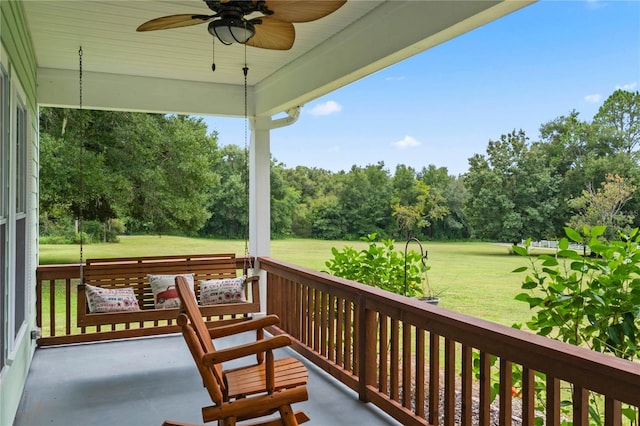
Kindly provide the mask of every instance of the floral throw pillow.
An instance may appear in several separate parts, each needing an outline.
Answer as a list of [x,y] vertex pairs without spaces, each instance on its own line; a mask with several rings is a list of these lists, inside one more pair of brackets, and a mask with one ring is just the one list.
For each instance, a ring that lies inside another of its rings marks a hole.
[[229,303],[235,303],[246,302],[245,293],[245,289],[246,277],[241,277],[237,278],[233,278],[206,280],[200,280],[200,305],[211,305]]
[[182,276],[186,278],[190,288],[193,293],[194,283],[194,274],[168,275],[157,275],[149,274],[148,277],[154,298],[154,305],[156,309],[173,308],[177,308],[181,306],[181,303],[175,285],[175,280],[176,276]]
[[108,289],[89,285],[85,285],[85,291],[90,313],[97,313],[135,311],[140,311],[137,299],[132,288],[128,288]]

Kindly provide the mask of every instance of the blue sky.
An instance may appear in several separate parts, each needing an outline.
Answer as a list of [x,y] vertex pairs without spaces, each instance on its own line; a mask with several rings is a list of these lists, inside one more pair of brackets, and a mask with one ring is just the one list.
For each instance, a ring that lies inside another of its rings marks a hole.
[[[468,171],[468,158],[477,153],[484,154],[488,143],[515,129],[523,129],[532,142],[539,139],[539,125],[576,110],[582,119],[590,121],[604,100],[617,88],[633,91],[640,90],[640,1],[557,1],[550,0],[539,2],[329,94],[304,106],[297,122],[291,126],[274,130],[271,134],[271,149],[273,158],[291,168],[300,165],[338,171],[381,162],[393,173],[398,163],[419,169],[430,164],[447,168],[450,174],[457,175]],[[244,119],[205,117],[209,129],[218,131],[220,144],[244,145]]]

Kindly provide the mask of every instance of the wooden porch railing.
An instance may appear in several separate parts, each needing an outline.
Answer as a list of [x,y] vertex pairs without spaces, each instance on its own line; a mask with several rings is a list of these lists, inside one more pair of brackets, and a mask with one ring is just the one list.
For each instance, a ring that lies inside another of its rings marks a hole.
[[[47,346],[74,343],[80,343],[129,337],[140,337],[174,332],[178,333],[181,329],[171,321],[163,321],[133,322],[115,325],[103,326],[81,327],[77,326],[77,288],[80,278],[80,264],[66,264],[64,265],[46,265],[38,267],[36,273],[36,324],[41,330],[41,335],[37,342],[39,346]],[[242,270],[245,265],[245,257],[236,257],[237,269]],[[159,326],[169,326],[161,330]]]
[[[590,390],[601,400],[590,409],[601,412],[600,418],[603,425],[638,424],[640,401],[640,364],[624,360],[443,309],[367,286],[269,258],[258,258],[261,269],[267,271],[267,311],[281,316],[281,326],[274,333],[286,332],[294,337],[297,351],[358,393],[361,400],[373,403],[404,425],[446,424],[489,425],[491,420],[491,391],[497,387],[500,395],[493,404],[498,406],[499,425],[511,425],[513,417],[519,417],[524,425],[535,425],[535,416],[543,416],[547,425],[560,425],[564,419],[576,425],[595,424],[589,416]],[[541,388],[546,408],[543,414],[535,411],[536,387]],[[521,387],[513,397],[514,372],[522,375]],[[515,398],[521,398],[522,410],[513,411]],[[635,418],[631,421],[621,413],[623,409]],[[560,407],[572,406],[568,413]]]

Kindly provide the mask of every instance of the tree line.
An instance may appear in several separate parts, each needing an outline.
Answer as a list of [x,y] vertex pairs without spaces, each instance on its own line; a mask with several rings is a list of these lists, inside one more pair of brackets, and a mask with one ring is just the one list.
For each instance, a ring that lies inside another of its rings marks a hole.
[[[512,242],[525,238],[548,239],[563,235],[563,226],[607,225],[609,233],[640,225],[634,213],[640,208],[638,148],[640,144],[640,92],[617,90],[609,96],[591,121],[582,121],[575,110],[541,125],[539,139],[533,142],[524,132],[515,130],[489,141],[485,153],[470,157],[468,173],[458,176],[449,175],[447,168],[425,163],[421,170],[399,164],[392,173],[382,162],[339,172],[301,166],[290,168],[273,158],[271,170],[271,230],[273,238],[293,237],[327,239],[355,239],[375,233],[383,238],[407,239],[412,237],[442,240],[476,238]],[[247,154],[244,147],[220,145],[216,131],[208,134],[205,123],[196,117],[123,112],[42,108],[40,114],[40,191],[41,235],[45,238],[77,238],[77,222],[81,216],[88,239],[112,239],[119,233],[171,233],[221,238],[244,238],[248,227]]]

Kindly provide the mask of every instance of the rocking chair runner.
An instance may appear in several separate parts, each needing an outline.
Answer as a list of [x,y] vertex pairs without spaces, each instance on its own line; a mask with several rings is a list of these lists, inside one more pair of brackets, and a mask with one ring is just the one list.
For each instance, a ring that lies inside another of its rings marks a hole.
[[[308,399],[306,384],[308,375],[305,366],[294,358],[274,359],[273,350],[290,345],[292,340],[287,336],[280,336],[269,338],[262,338],[262,328],[279,322],[277,316],[273,315],[232,325],[219,327],[208,330],[200,314],[194,297],[184,277],[176,277],[176,285],[185,313],[180,313],[177,323],[181,326],[183,335],[214,405],[202,409],[203,421],[208,422],[217,420],[220,426],[234,425],[239,421],[267,416],[276,412],[280,412],[280,419],[271,418],[251,425],[256,426],[297,425],[310,419],[302,412],[293,413],[290,404]],[[211,339],[253,330],[257,330],[259,340],[231,348],[216,350]],[[221,363],[250,355],[257,355],[257,363],[230,370],[223,371]],[[164,426],[179,426],[185,423],[166,421]]]

